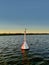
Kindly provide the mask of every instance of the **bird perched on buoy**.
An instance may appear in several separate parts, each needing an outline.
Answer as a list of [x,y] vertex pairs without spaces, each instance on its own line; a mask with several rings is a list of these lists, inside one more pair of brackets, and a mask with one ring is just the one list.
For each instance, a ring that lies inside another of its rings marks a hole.
[[21,47],[22,50],[26,50],[30,48],[29,47],[26,41],[26,30],[25,28],[24,35],[24,39],[23,43]]

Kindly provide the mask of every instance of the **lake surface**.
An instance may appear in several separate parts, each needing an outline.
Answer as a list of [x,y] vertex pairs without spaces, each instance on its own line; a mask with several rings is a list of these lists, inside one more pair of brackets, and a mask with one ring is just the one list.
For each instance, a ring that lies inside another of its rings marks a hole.
[[16,35],[14,36],[0,36],[0,65],[49,65],[49,35],[27,35],[27,42],[30,48],[29,50],[21,50],[21,46],[23,42],[23,35]]

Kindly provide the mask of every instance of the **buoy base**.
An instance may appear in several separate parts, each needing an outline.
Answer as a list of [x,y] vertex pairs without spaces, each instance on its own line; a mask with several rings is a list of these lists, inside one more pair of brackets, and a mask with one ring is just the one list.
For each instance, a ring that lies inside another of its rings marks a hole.
[[21,49],[25,50],[29,49],[29,47],[27,43],[25,42],[24,42],[21,47]]

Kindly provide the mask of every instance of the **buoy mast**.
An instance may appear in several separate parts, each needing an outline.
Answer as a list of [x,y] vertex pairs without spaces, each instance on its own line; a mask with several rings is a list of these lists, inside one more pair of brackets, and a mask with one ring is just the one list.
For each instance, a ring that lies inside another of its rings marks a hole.
[[26,29],[25,27],[24,36],[24,42],[26,42]]

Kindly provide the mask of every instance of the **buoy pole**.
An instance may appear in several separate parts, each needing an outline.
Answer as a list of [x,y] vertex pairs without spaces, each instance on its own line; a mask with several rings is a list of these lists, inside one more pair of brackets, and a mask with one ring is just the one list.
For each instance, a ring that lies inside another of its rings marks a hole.
[[25,27],[24,36],[24,42],[26,42],[26,29]]

